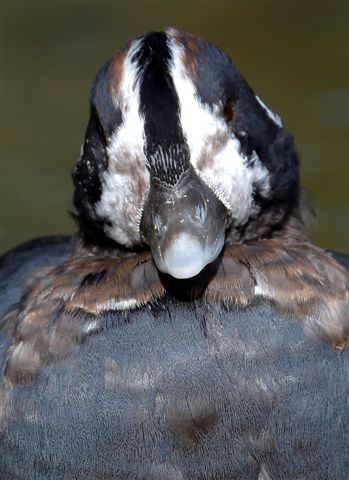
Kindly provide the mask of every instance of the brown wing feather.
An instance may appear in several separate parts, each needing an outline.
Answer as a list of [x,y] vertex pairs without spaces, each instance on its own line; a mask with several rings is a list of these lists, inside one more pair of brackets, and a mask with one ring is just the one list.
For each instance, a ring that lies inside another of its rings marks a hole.
[[[5,320],[4,325],[16,325],[6,367],[6,379],[11,384],[32,382],[44,366],[69,354],[76,344],[83,342],[86,337],[100,328],[103,320],[102,313],[109,310],[130,310],[160,299],[170,288],[157,271],[149,252],[142,252],[123,259],[81,253],[42,277],[27,294],[19,308],[10,312]],[[231,245],[225,249],[216,272],[200,292],[200,296],[209,301],[230,303],[243,307],[261,298],[271,301],[284,313],[298,318],[306,330],[320,336],[338,350],[344,349],[349,344],[349,283],[348,272],[323,250],[304,240],[281,237],[248,244]]]

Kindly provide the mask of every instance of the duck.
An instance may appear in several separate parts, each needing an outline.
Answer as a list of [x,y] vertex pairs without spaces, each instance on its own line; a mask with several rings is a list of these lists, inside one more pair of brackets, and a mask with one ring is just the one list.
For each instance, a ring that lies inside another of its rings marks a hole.
[[0,333],[0,478],[17,479],[243,480],[346,479],[349,471],[349,351],[349,257],[323,249],[310,242],[305,225],[312,209],[299,184],[299,162],[294,140],[279,116],[271,111],[249,86],[228,56],[215,45],[180,29],[171,28],[132,39],[101,68],[91,88],[89,120],[79,158],[73,170],[74,193],[73,212],[78,232],[72,237],[60,236],[35,239],[5,254],[0,261],[1,316]]

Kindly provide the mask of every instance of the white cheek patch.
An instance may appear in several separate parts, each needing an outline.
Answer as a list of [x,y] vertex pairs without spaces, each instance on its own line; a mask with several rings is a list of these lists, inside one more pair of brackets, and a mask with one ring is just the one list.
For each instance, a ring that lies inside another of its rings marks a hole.
[[146,167],[146,158],[144,154],[144,120],[140,114],[139,103],[139,93],[138,74],[136,64],[130,60],[139,46],[139,40],[131,46],[124,63],[123,73],[118,90],[114,92],[113,100],[122,113],[122,123],[109,139],[107,148],[108,162],[108,169],[104,172],[102,180],[102,196],[96,207],[97,215],[109,221],[110,225],[104,228],[108,236],[117,242],[128,247],[141,243],[139,227],[144,202],[148,192],[150,180],[148,171]]
[[232,134],[219,144],[208,142],[205,150],[203,162],[198,161],[196,165],[193,163],[196,168],[198,173],[208,186],[215,192],[218,197],[230,212],[233,220],[236,225],[243,225],[253,213],[258,213],[253,209],[254,193],[256,189],[263,196],[267,196],[269,192],[269,174],[267,169],[263,167],[256,153],[253,154],[253,162],[249,162],[247,158],[240,152],[240,142],[236,137]]
[[264,109],[268,115],[270,119],[272,119],[276,125],[277,124],[281,129],[283,126],[283,124],[280,116],[276,114],[268,108],[260,98],[256,95],[255,98]]
[[247,221],[253,210],[253,193],[257,189],[263,196],[267,196],[270,189],[269,182],[269,172],[261,163],[256,153],[251,160],[247,158],[241,153],[240,142],[232,133],[225,121],[221,111],[213,111],[199,100],[194,85],[183,64],[184,50],[173,38],[171,44],[173,59],[171,69],[173,80],[179,97],[180,105],[181,124],[190,150],[190,160],[195,170],[203,181],[210,187],[230,212],[235,224],[243,224]]

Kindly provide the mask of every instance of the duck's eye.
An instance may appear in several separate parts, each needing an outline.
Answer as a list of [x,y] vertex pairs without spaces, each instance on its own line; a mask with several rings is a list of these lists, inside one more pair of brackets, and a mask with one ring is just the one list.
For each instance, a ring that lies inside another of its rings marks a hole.
[[233,106],[232,99],[228,99],[225,104],[223,112],[224,117],[226,122],[229,123],[232,121],[233,117]]

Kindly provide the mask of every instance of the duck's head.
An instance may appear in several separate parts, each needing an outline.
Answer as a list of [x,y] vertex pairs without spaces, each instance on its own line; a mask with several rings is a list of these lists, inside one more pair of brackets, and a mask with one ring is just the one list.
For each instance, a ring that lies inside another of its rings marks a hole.
[[163,32],[149,33],[129,43],[101,68],[92,87],[90,117],[81,156],[74,171],[75,194],[74,204],[81,231],[91,241],[99,242],[108,239],[127,248],[133,248],[143,244],[149,245],[159,270],[177,278],[191,278],[219,256],[225,242],[246,241],[272,235],[279,228],[298,203],[298,162],[292,139],[283,126],[279,117],[271,112],[254,93],[229,59],[220,49],[201,39],[178,30],[170,29]]

